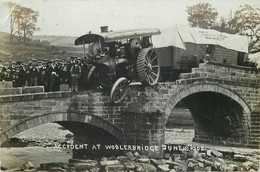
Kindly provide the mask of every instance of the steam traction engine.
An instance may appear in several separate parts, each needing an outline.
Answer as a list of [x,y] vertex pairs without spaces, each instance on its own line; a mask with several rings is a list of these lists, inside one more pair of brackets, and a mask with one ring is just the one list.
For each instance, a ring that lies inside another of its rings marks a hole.
[[[160,34],[159,29],[140,29],[117,31],[108,31],[108,27],[101,27],[101,33],[97,34],[91,33],[81,36],[75,40],[75,45],[83,45],[84,49],[84,54],[88,61],[92,66],[88,74],[87,83],[93,86],[100,86],[105,89],[110,90],[110,98],[113,103],[118,103],[124,99],[128,91],[130,82],[133,80],[137,80],[146,85],[156,85],[159,79],[160,71],[159,59],[157,51],[153,48],[152,39],[152,35]],[[88,49],[87,54],[85,51],[86,48]],[[86,43],[88,47],[85,47]]]

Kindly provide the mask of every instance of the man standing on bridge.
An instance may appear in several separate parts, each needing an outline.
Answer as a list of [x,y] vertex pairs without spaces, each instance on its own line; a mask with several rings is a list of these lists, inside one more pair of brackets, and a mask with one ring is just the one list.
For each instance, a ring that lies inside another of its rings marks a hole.
[[76,59],[72,67],[71,68],[70,73],[71,71],[72,83],[72,91],[78,92],[78,82],[80,77],[81,71],[81,67],[79,65],[77,60]]

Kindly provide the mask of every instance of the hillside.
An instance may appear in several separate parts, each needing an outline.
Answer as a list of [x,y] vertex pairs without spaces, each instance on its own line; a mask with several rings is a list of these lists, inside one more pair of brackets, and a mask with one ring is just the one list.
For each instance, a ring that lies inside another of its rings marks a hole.
[[38,36],[33,36],[33,39],[36,40],[45,40],[51,43],[52,46],[56,46],[69,47],[75,47],[74,44],[74,42],[77,37],[63,36],[56,36],[40,35],[36,35]]
[[[13,60],[18,61],[16,60],[28,61],[36,59],[51,59],[68,58],[72,56],[77,56],[82,57],[82,55],[83,51],[81,46],[73,46],[75,38],[74,37],[60,36],[38,36],[34,37],[32,41],[28,42],[25,44],[19,43],[15,37],[13,43],[14,44],[10,44],[9,39],[9,33],[1,32],[0,33],[0,60],[3,61],[11,61]],[[41,42],[45,40],[45,43]],[[46,41],[48,41],[48,44],[46,44]]]

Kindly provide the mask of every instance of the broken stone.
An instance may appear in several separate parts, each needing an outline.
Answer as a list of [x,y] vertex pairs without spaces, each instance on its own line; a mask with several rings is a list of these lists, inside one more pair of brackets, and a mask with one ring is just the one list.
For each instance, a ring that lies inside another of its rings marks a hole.
[[22,171],[29,172],[36,172],[38,170],[34,168],[30,169],[26,169]]
[[204,160],[203,162],[205,166],[209,166],[213,167],[214,165],[214,163],[208,160]]
[[238,161],[239,161],[243,162],[247,160],[246,156],[238,154],[235,154],[233,160]]
[[99,172],[100,170],[100,168],[96,167],[93,168],[88,171],[93,172]]
[[76,159],[69,159],[69,163],[88,163],[93,161],[94,160],[90,160]]
[[167,160],[166,159],[165,163],[171,165],[176,166],[180,166],[180,163],[172,161],[171,159]]
[[162,165],[165,163],[161,160],[157,160],[152,158],[151,160],[151,164],[156,165],[154,166]]
[[198,166],[201,168],[204,168],[204,164],[200,162],[198,162]]
[[176,170],[175,169],[171,169],[170,172],[176,172]]
[[214,168],[219,171],[221,166],[221,163],[216,161],[214,163]]
[[133,155],[138,158],[142,156],[137,152],[136,151]]
[[251,169],[247,172],[258,172],[256,170],[252,169]]
[[211,166],[207,166],[206,168],[205,166],[205,171],[207,172],[211,172],[212,171],[212,167]]
[[[40,164],[40,169],[47,170],[49,170],[53,167],[60,167],[64,169],[67,169],[68,168],[68,164],[66,163],[43,163],[45,164]],[[74,166],[76,165],[74,164],[73,164]]]
[[129,161],[125,162],[124,163],[126,170],[130,171],[128,170],[134,170],[135,168],[135,167],[134,163],[133,163]]
[[156,172],[157,171],[156,167],[151,164],[145,163],[143,163],[142,166],[145,172]]
[[214,149],[211,150],[213,155],[217,157],[222,158],[223,156],[224,155],[220,152]]
[[138,159],[139,162],[144,163],[149,163],[150,161],[150,159],[148,158],[142,158]]
[[198,153],[198,157],[199,156],[203,158],[207,157],[206,156],[206,154],[204,153]]
[[194,157],[195,152],[194,151],[190,151],[186,153],[187,157],[190,158]]
[[190,168],[194,168],[197,164],[190,161],[188,163],[188,167]]
[[224,171],[233,172],[233,171],[237,171],[238,167],[237,165],[233,164],[228,164],[230,165],[226,165],[222,168],[224,168]]
[[68,171],[60,167],[52,167],[51,166],[50,171],[57,171],[61,172],[65,172]]
[[34,166],[32,162],[28,161],[24,164],[23,163],[23,168],[26,169],[30,169],[34,168]]
[[21,171],[22,171],[21,168],[11,168],[13,169],[3,170],[6,172]]
[[121,163],[117,160],[108,160],[106,161],[100,161],[100,164],[103,166],[113,165],[117,165]]
[[92,168],[95,167],[96,163],[94,164],[89,165],[88,163],[73,163],[74,166],[77,172],[78,171],[87,170]]
[[222,158],[217,158],[217,159],[222,165],[226,163],[225,162]]
[[165,165],[158,165],[158,169],[164,172],[166,172],[170,171],[169,166],[168,164],[163,164]]
[[197,162],[198,164],[198,161],[193,159],[188,159],[188,162],[191,162],[196,164]]
[[143,169],[143,168],[142,164],[138,163],[135,164],[135,169],[137,172],[141,172]]
[[130,152],[127,152],[126,155],[131,161],[135,159],[134,155]]
[[170,154],[168,153],[166,153],[164,157],[165,159],[169,159],[170,158]]
[[122,171],[126,170],[125,169],[124,165],[120,164],[115,164],[117,165],[108,165],[105,167],[105,171],[108,172]]
[[127,161],[128,157],[126,156],[119,156],[116,158],[120,161]]
[[211,157],[211,150],[206,150],[206,155],[209,157]]
[[247,171],[253,167],[254,163],[250,161],[245,161],[247,162],[242,163],[242,167],[246,170],[247,170]]

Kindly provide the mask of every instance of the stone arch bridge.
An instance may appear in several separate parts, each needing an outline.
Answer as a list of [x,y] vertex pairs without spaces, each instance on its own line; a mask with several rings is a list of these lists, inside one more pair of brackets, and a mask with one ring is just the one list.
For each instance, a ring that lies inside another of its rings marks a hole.
[[[175,82],[168,82],[160,83],[154,87],[144,87],[140,85],[131,86],[131,91],[123,102],[118,104],[114,104],[110,102],[108,93],[103,92],[99,90],[77,93],[67,92],[56,92],[44,93],[24,94],[0,97],[0,112],[1,144],[20,132],[38,125],[50,122],[56,122],[66,127],[74,133],[74,142],[78,143],[83,142],[87,142],[87,138],[93,136],[93,132],[97,132],[92,143],[115,143],[133,145],[156,145],[161,146],[164,142],[164,132],[167,121],[173,109],[177,103],[182,102],[187,105],[195,121],[195,134],[194,141],[222,145],[255,148],[260,148],[260,110],[259,105],[260,97],[260,87],[259,76],[249,68],[245,68],[220,64],[209,63],[200,65],[198,68],[193,68],[191,73],[182,73],[179,80]],[[98,130],[90,130],[94,128]],[[114,138],[113,142],[110,138]]]

